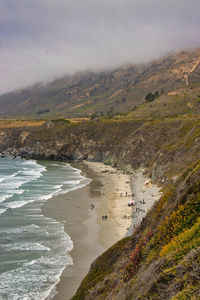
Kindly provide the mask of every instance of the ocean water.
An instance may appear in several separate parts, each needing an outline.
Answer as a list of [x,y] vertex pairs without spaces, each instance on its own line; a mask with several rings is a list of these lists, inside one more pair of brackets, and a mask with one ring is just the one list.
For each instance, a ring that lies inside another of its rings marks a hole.
[[40,300],[49,298],[55,286],[59,281],[62,272],[65,267],[74,263],[69,253],[73,247],[73,243],[70,237],[64,232],[64,228],[62,224],[41,214],[41,205],[55,194],[66,193],[71,190],[77,189],[89,183],[89,179],[82,176],[78,170],[65,163],[59,162],[38,162],[30,160],[23,160],[19,158],[14,159],[1,157],[0,160],[0,299],[19,300]]

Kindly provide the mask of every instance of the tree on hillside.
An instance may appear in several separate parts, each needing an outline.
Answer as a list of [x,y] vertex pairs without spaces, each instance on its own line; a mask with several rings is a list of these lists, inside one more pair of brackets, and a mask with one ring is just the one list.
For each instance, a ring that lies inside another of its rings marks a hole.
[[154,94],[150,92],[151,93],[148,93],[145,97],[146,102],[150,102],[154,101],[154,98],[155,100],[158,96],[159,98],[159,93],[157,90]]

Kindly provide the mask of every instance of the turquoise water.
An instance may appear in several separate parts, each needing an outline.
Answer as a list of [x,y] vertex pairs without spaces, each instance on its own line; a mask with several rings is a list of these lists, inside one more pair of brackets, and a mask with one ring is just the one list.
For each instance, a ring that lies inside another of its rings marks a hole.
[[5,158],[0,158],[0,299],[18,300],[33,299],[46,299],[51,294],[53,289],[58,282],[64,268],[68,265],[74,264],[69,253],[73,247],[73,243],[70,237],[64,232],[64,228],[62,224],[41,214],[41,207],[43,203],[54,195],[62,193],[66,193],[71,190],[79,188],[89,183],[89,179],[87,179],[81,175],[79,170],[75,169],[68,164],[60,162],[39,162],[28,160]]

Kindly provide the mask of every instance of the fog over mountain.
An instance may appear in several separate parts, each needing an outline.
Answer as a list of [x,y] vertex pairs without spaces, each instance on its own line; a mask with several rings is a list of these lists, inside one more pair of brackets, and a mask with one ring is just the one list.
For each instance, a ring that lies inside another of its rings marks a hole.
[[40,81],[47,81],[59,76],[85,70],[97,70],[114,67],[124,64],[131,63],[144,62],[176,50],[200,46],[199,34],[200,22],[199,14],[200,8],[200,0],[170,0],[166,1],[156,0],[69,0],[0,0],[0,94]]

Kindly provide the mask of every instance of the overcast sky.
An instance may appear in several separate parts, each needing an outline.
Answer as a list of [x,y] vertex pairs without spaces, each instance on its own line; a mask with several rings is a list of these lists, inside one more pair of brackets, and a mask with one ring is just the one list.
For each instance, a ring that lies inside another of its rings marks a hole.
[[0,94],[5,92],[41,81],[49,80],[62,75],[90,69],[95,70],[114,67],[124,64],[142,62],[165,54],[172,51],[184,48],[200,46],[200,0],[0,0]]

